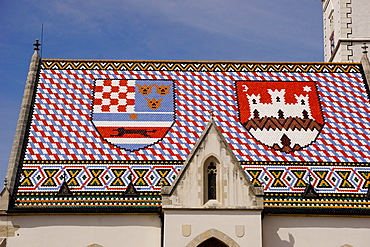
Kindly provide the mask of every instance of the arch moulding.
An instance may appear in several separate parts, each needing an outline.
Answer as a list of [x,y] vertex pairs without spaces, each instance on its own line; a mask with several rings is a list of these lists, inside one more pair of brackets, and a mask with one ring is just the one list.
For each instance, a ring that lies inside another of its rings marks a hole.
[[240,245],[236,243],[233,239],[228,236],[220,231],[219,231],[215,229],[210,229],[202,233],[197,236],[186,245],[186,247],[196,247],[203,242],[210,238],[216,238],[221,241],[225,243],[227,246],[232,247],[240,247]]

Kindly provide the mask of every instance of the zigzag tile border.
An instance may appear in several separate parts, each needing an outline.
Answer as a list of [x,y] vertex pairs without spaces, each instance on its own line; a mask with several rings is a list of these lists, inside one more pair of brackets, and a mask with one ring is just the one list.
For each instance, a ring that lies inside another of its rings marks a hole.
[[81,192],[88,191],[105,192],[114,191],[125,191],[129,183],[133,183],[137,191],[160,191],[161,187],[172,184],[182,166],[180,165],[170,165],[165,163],[147,164],[117,164],[112,163],[108,164],[104,164],[97,162],[69,163],[67,164],[56,163],[46,164],[24,164],[19,181],[18,192],[25,192],[29,191],[38,192],[55,192],[59,191],[61,185],[65,180],[72,193],[75,190]]
[[289,165],[289,166],[283,164],[279,166],[269,165],[271,166],[242,166],[254,186],[263,186],[266,193],[280,192],[289,193],[303,193],[307,184],[311,183],[317,193],[353,193],[366,194],[370,187],[370,171],[368,166],[359,167],[326,165],[316,166]]
[[[68,162],[68,164],[63,164],[55,162],[48,164],[29,164],[33,162],[28,162],[23,167],[19,182],[18,192],[25,192],[29,191],[38,192],[57,192],[64,180],[72,191],[77,191],[82,192],[86,191],[97,192],[122,191],[126,190],[128,184],[132,182],[138,191],[160,191],[162,185],[171,185],[176,177],[182,166],[178,165],[163,164],[156,162],[158,164],[132,164],[116,163],[104,164],[97,162],[90,161],[88,162],[78,163]],[[340,166],[334,166],[327,163],[314,166],[306,166],[301,164],[259,165],[255,165],[251,164],[242,166],[250,180],[254,186],[263,186],[266,193],[278,192],[291,193],[303,193],[307,183],[311,183],[318,193],[351,193],[366,194],[370,185],[370,172],[367,163],[362,166],[353,166],[356,164],[343,164]]]
[[58,60],[44,59],[42,62],[42,69],[65,70],[121,70],[144,71],[195,71],[204,72],[208,71],[223,72],[276,72],[296,72],[325,73],[332,72],[339,73],[348,72],[355,73],[360,72],[360,68],[359,64],[338,64],[302,63],[274,63],[232,62],[206,62],[172,61],[168,62],[160,61],[139,61],[115,61],[93,60],[89,61],[67,60]]

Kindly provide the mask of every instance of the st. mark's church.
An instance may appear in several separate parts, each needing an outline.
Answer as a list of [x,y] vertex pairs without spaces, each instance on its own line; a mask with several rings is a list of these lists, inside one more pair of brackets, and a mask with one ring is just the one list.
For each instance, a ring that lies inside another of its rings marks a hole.
[[370,67],[366,44],[370,44],[370,22],[368,14],[370,4],[369,0],[323,0],[325,63],[311,63],[143,61],[74,60],[40,59],[37,43],[31,60],[16,132],[0,204],[0,246],[106,247],[115,246],[173,247],[179,246],[194,247],[217,246],[226,247],[301,247],[318,246],[341,247],[364,247],[370,244]]

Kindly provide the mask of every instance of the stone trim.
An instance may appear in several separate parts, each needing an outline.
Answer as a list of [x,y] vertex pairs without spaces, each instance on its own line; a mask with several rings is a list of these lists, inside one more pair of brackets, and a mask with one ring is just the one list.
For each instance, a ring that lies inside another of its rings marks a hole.
[[341,34],[340,38],[350,38],[350,37],[352,33],[352,16],[351,18],[352,11],[351,4],[351,0],[341,0],[340,7],[340,34]]
[[217,238],[217,239],[223,242],[230,247],[239,247],[241,246],[237,243],[231,238],[222,232],[215,229],[210,229],[202,233],[197,236],[191,241],[189,243],[186,247],[195,247],[197,246],[208,239],[213,238]]
[[[353,0],[341,0],[340,7],[340,37],[338,38],[350,38],[352,34],[352,20],[351,13],[352,15],[351,1]],[[341,54],[341,61],[352,61],[353,57],[353,50],[352,46],[353,46],[352,42],[348,42],[347,44],[343,44],[342,50],[340,56]]]
[[7,241],[6,240],[8,239],[4,238],[1,238],[0,241],[0,247],[6,247],[6,243]]
[[86,247],[103,247],[103,246],[95,243],[93,244],[91,244]]

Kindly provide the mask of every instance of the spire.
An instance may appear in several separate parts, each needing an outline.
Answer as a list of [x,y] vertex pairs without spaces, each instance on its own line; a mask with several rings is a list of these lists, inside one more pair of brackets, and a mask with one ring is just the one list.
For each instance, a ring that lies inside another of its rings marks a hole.
[[365,76],[367,83],[367,84],[370,89],[370,63],[369,59],[367,55],[368,51],[367,50],[368,47],[365,42],[364,44],[363,42],[364,46],[362,46],[363,50],[363,54],[361,60],[361,62]]
[[36,39],[35,45],[34,52],[31,59],[27,78],[22,101],[20,113],[19,114],[17,126],[10,157],[8,165],[7,175],[6,173],[7,184],[10,195],[12,195],[15,186],[18,168],[22,162],[22,154],[24,147],[25,140],[27,137],[27,131],[33,103],[33,100],[36,88],[41,60],[40,56],[38,52],[40,45]]

